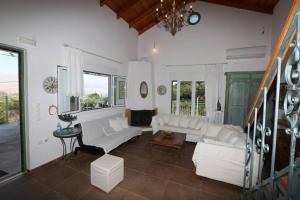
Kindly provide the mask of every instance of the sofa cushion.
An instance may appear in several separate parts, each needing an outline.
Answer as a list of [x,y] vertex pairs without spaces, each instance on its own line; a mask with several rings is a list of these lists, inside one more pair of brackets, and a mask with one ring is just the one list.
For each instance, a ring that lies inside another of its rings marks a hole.
[[92,140],[99,137],[103,136],[104,134],[102,130],[102,127],[98,120],[92,120],[94,121],[89,121],[81,123],[82,131],[83,135],[83,139],[85,143],[87,141],[85,141],[88,137],[88,140]]
[[198,118],[194,117],[192,119],[191,117],[188,127],[194,129],[195,129],[196,126],[199,120]]
[[195,129],[200,130],[205,123],[205,121],[204,123],[201,119],[200,121],[198,121],[195,127]]
[[214,124],[207,124],[206,131],[205,135],[211,137],[216,137],[219,133],[223,126],[224,125]]
[[233,145],[241,148],[245,148],[246,144],[246,137],[239,137],[236,142],[233,143]]
[[220,141],[226,142],[231,136],[232,135],[234,134],[234,131],[225,127],[223,127],[219,132],[216,138]]
[[110,127],[115,131],[117,131],[117,132],[122,130],[123,129],[122,125],[122,121],[119,119],[110,119],[109,122]]
[[166,124],[173,126],[179,126],[179,123],[180,117],[172,115],[171,115],[168,123]]
[[160,117],[163,119],[165,125],[166,124],[169,122],[170,116],[171,115],[164,114]]
[[187,128],[189,124],[190,120],[190,118],[185,116],[181,117],[180,116],[179,125],[179,126],[183,128]]
[[110,152],[112,150],[117,147],[121,144],[136,136],[141,134],[141,129],[136,127],[128,127],[130,128],[123,129],[120,133],[116,134],[113,134],[109,136],[104,135],[100,137],[96,138],[88,142],[89,145],[93,145],[98,147],[102,147],[106,153]]

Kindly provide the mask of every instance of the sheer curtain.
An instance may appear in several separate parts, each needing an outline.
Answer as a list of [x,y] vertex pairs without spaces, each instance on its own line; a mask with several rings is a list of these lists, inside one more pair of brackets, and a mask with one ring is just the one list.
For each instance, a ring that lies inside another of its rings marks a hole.
[[83,80],[82,74],[83,64],[82,51],[73,48],[67,47],[65,47],[65,66],[67,67],[68,71],[68,81],[66,93],[67,96],[81,96],[83,93],[82,84]]

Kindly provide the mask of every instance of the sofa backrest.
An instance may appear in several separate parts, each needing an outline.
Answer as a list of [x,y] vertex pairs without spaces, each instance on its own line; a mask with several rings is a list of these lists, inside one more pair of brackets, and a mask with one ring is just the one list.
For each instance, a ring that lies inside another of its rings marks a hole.
[[122,115],[120,114],[116,114],[118,115],[115,115],[107,117],[94,120],[90,121],[83,122],[81,123],[82,131],[82,135],[83,141],[84,143],[88,143],[88,142],[105,135],[103,131],[103,127],[105,128],[109,127],[109,121],[110,119],[114,119],[118,117],[122,117]]

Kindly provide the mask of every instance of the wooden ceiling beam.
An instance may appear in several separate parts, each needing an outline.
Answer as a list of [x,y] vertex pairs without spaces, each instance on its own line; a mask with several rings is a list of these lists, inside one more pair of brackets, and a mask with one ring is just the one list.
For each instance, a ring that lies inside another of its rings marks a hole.
[[[273,14],[273,8],[268,6],[263,6],[256,4],[251,3],[251,2],[240,1],[228,0],[230,1],[222,0],[199,0],[201,1],[209,3],[212,3],[226,6],[238,8],[248,10],[264,13],[269,14]],[[276,5],[275,3],[274,7]]]
[[123,6],[116,12],[117,14],[117,16],[118,20],[121,16],[123,14],[127,11],[129,10],[139,2],[141,1],[139,0],[131,0],[131,1]]
[[145,19],[145,18],[149,17],[155,13],[157,7],[158,8],[160,5],[160,1],[158,1],[149,8],[145,11],[142,12],[135,18],[128,23],[130,28],[134,26]]
[[145,32],[157,24],[157,22],[152,20],[153,21],[151,21],[143,27],[142,28],[138,30],[139,35],[143,34]]

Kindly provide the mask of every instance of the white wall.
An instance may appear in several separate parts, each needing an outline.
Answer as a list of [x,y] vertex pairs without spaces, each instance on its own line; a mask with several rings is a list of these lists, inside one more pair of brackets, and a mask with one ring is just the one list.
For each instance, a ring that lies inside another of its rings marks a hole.
[[[151,63],[143,61],[131,61],[133,62],[129,62],[128,69],[127,93],[126,108],[133,110],[151,110],[154,108],[153,101],[153,91],[152,72],[152,68]],[[140,86],[142,82],[146,81],[148,88],[148,94],[144,99],[140,94]]]
[[[182,65],[181,68],[190,65],[194,66],[188,67],[191,74],[197,77],[196,73],[210,66],[214,67],[217,65],[202,65],[206,64],[222,63],[227,62],[225,56],[225,49],[232,48],[267,45],[267,56],[263,59],[258,59],[229,62],[228,64],[218,65],[222,74],[227,71],[260,71],[264,70],[268,63],[271,44],[272,22],[272,16],[259,13],[201,2],[195,2],[193,5],[194,10],[199,11],[203,18],[198,25],[194,26],[185,27],[173,37],[163,29],[155,27],[146,32],[139,37],[139,49],[138,53],[140,58],[146,57],[153,62],[154,70],[154,81],[155,89],[161,84],[166,85],[168,89],[167,94],[163,96],[155,95],[155,102],[159,112],[170,113],[170,100],[171,96],[170,91],[171,85],[171,81],[175,76],[185,78],[182,76],[182,70],[171,67],[165,67],[168,65]],[[222,107],[224,109],[224,101],[225,87],[224,78],[219,83],[223,94],[221,95]],[[154,40],[158,49],[158,54],[152,54],[151,50],[154,44]],[[213,106],[209,109],[215,108],[217,103],[214,99],[215,102],[210,102]],[[208,80],[208,76],[203,75]],[[264,34],[261,33],[264,28]]]
[[[29,159],[28,168],[31,169],[61,156],[62,148],[58,139],[52,136],[52,132],[56,127],[58,120],[56,116],[50,116],[48,113],[48,106],[57,104],[57,96],[48,94],[43,91],[42,84],[43,80],[49,76],[56,76],[57,65],[63,65],[63,44],[67,43],[95,53],[121,61],[124,64],[114,66],[110,63],[106,63],[101,60],[87,56],[85,60],[88,68],[103,70],[107,67],[114,68],[113,72],[117,74],[126,75],[127,71],[127,61],[137,59],[137,45],[138,41],[136,31],[128,28],[128,24],[121,20],[116,19],[116,15],[108,8],[99,6],[98,0],[56,0],[51,1],[29,0],[25,1],[21,0],[0,1],[0,43],[23,48],[26,50],[26,83],[28,86],[25,93],[28,102],[26,106],[28,111],[28,127]],[[122,112],[122,108],[85,112],[79,115],[78,121],[82,121],[114,114]],[[19,36],[37,39],[37,47],[21,44],[17,41]],[[44,141],[48,139],[48,143]]]
[[273,54],[273,49],[274,49],[277,43],[277,39],[278,40],[287,17],[288,17],[289,11],[292,5],[294,0],[280,0],[277,4],[274,9],[272,23],[272,48],[271,50]]

